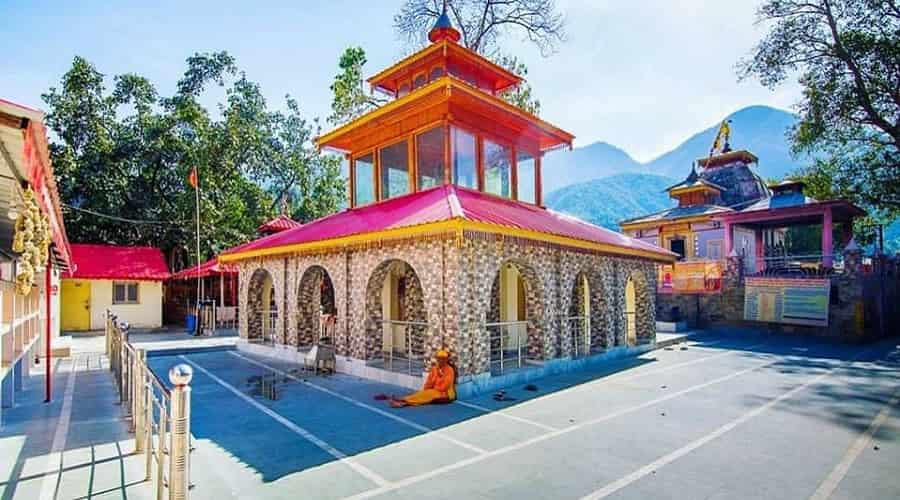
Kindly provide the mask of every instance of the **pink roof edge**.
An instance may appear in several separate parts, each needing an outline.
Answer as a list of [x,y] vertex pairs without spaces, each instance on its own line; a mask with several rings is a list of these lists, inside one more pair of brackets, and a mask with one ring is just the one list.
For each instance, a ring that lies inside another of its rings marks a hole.
[[665,258],[676,254],[656,246],[570,216],[530,204],[508,199],[453,185],[442,185],[369,205],[353,208],[312,221],[299,227],[263,237],[227,250],[222,255],[321,241],[378,231],[408,227],[460,218],[474,222],[493,224],[504,227],[528,230],[590,242],[617,246],[621,248],[655,253]]

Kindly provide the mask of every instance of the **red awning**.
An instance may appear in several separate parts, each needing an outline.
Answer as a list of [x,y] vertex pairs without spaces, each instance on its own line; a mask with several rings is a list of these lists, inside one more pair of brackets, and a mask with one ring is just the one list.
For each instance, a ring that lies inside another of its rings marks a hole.
[[236,267],[218,263],[217,259],[214,258],[200,265],[199,268],[196,266],[186,268],[172,275],[170,279],[175,280],[188,280],[213,276],[223,275],[236,275],[238,272]]
[[97,244],[71,244],[73,263],[72,269],[64,274],[62,278],[152,281],[162,281],[168,279],[170,275],[162,250],[154,247],[134,246],[120,246]]
[[507,228],[522,229],[595,243],[617,246],[624,250],[650,252],[666,259],[675,254],[656,246],[557,212],[530,204],[507,199],[452,185],[444,185],[373,204],[348,210],[310,222],[300,227],[258,239],[223,252],[223,256],[253,251],[334,239],[355,235],[414,226],[454,219],[491,224]]

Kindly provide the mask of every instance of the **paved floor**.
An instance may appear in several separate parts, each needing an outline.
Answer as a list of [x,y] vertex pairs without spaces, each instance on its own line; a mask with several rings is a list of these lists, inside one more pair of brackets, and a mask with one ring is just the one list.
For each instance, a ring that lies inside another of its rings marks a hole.
[[[835,346],[795,338],[734,331],[703,336],[611,366],[544,379],[534,393],[515,386],[507,391],[511,401],[496,402],[489,395],[445,406],[392,410],[372,395],[402,390],[346,376],[307,377],[281,362],[222,351],[150,358],[151,365],[161,373],[176,363],[192,364],[192,431],[196,448],[192,456],[193,498],[686,498],[900,498],[900,403],[900,347],[896,341],[864,346]],[[58,498],[93,498],[98,490],[135,499],[149,497],[147,485],[127,486],[142,476],[127,454],[132,447],[120,422],[106,422],[106,427],[117,431],[102,437],[72,430],[97,405],[114,406],[112,401],[85,401],[72,415],[61,476],[25,471],[33,458],[48,471],[58,464],[58,457],[48,460],[39,450],[52,448],[55,406],[46,406],[45,437],[39,439],[8,426],[0,432],[0,466],[13,465],[3,498],[39,498],[30,492],[59,488]],[[101,474],[69,474],[76,453],[103,448],[109,469]],[[262,398],[259,377],[276,378],[277,400]],[[83,379],[78,370],[75,397]]]

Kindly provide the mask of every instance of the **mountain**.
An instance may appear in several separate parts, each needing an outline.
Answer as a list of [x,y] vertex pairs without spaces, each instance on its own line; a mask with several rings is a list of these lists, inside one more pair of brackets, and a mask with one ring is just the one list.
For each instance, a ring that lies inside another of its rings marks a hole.
[[[545,202],[550,208],[573,215],[608,228],[618,230],[618,221],[659,211],[675,204],[662,190],[687,176],[694,160],[707,156],[719,126],[717,124],[691,136],[674,149],[646,163],[637,162],[626,152],[605,142],[599,142],[569,151],[559,151],[547,155],[543,162]],[[759,157],[758,172],[764,179],[781,179],[804,164],[803,159],[792,159],[787,135],[788,129],[796,123],[797,117],[789,112],[765,106],[749,106],[726,117],[732,121],[730,143],[733,149],[747,149]]]
[[[791,157],[787,135],[788,129],[796,123],[797,117],[789,112],[765,106],[751,106],[740,110],[725,118],[732,121],[730,143],[733,149],[745,149],[759,157],[758,172],[765,179],[781,179],[807,162],[803,158],[795,159]],[[655,173],[680,178],[689,173],[692,162],[707,155],[719,126],[717,124],[692,136],[674,149],[643,165],[648,170]]]
[[610,229],[618,230],[618,221],[640,215],[659,211],[672,206],[673,202],[664,189],[678,181],[671,178],[657,175],[645,174],[623,173],[569,186],[559,189],[548,194],[545,199],[546,205],[557,211],[569,214]]
[[562,150],[549,153],[543,158],[542,170],[548,174],[542,179],[545,192],[549,192],[562,187],[573,184],[625,172],[641,172],[643,167],[626,152],[614,146],[604,142],[596,142],[587,146],[570,150]]
[[[687,175],[694,161],[707,155],[719,127],[718,123],[691,136],[674,149],[646,163],[638,162],[622,149],[604,142],[598,142],[568,151],[557,151],[549,154],[543,159],[544,187],[546,193],[563,187],[620,173],[647,173],[681,179]],[[779,179],[807,163],[804,158],[795,159],[791,157],[787,135],[788,129],[796,123],[798,117],[786,111],[766,106],[749,106],[723,118],[732,120],[731,128],[732,132],[730,143],[733,148],[749,150],[759,158],[758,173],[767,179]]]

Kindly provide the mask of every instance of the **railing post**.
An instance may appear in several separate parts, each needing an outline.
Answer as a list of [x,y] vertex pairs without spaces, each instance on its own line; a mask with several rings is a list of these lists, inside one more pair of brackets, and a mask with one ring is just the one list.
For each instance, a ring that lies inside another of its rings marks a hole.
[[157,490],[157,500],[163,500],[164,492],[165,460],[166,452],[167,418],[169,409],[164,405],[165,398],[161,396],[161,403],[159,411],[158,442],[156,449],[157,477],[156,476]]
[[408,374],[412,375],[412,358],[413,352],[412,345],[413,345],[411,332],[413,331],[413,325],[407,325],[406,328],[405,339],[406,339],[408,355]]
[[169,378],[173,386],[171,394],[171,418],[169,474],[169,500],[187,500],[189,493],[190,449],[190,389],[189,384],[192,378],[192,370],[190,366],[183,364],[178,364],[169,371]]
[[[521,343],[521,335],[517,328],[516,335],[517,357],[517,368],[521,368],[522,364]],[[527,336],[527,323],[525,326],[526,332]]]
[[504,371],[504,362],[505,354],[504,337],[503,332],[504,326],[500,324],[499,331],[499,338],[500,360],[500,373],[502,374]]
[[146,411],[143,406],[146,401],[143,364],[146,359],[146,353],[145,349],[135,350],[136,354],[132,360],[131,378],[133,387],[132,394],[132,418],[134,423],[135,433],[135,451],[139,453],[145,451],[146,439]]
[[144,390],[142,391],[143,399],[145,435],[145,481],[150,481],[152,474],[153,448],[152,440],[153,438],[154,405],[153,386],[145,377],[144,382]]

